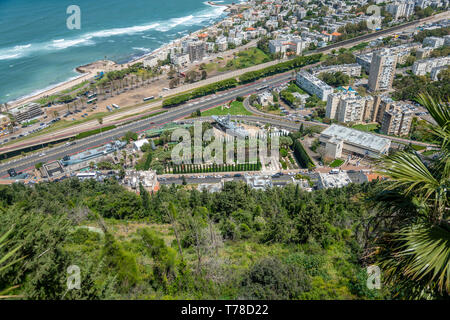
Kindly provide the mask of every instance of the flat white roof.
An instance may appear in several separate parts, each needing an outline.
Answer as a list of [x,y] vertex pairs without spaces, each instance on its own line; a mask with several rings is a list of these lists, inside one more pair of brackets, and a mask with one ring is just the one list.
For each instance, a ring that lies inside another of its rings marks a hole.
[[332,137],[344,140],[345,143],[347,143],[378,151],[379,152],[383,152],[386,148],[390,146],[390,139],[380,137],[376,135],[350,128],[334,124],[322,131],[321,135]]
[[150,142],[146,139],[140,139],[142,140],[138,140],[133,143],[136,147],[137,148],[141,149],[140,148],[145,144],[147,144]]

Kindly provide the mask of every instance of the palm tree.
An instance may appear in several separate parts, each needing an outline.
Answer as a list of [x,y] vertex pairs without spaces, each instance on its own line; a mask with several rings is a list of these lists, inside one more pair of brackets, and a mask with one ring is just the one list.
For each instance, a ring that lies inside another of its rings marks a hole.
[[[21,245],[19,245],[6,253],[2,256],[0,256],[0,272],[4,271],[5,270],[20,261],[26,257],[18,258],[14,260],[11,259],[14,255],[21,247]],[[8,295],[8,291],[9,292],[19,286],[14,286],[2,291],[0,291],[0,299],[11,298],[16,298],[21,296]],[[0,249],[8,244],[7,238],[13,231],[14,227],[13,227],[8,231],[4,234],[5,235],[0,236]]]
[[450,203],[449,199],[450,185],[450,114],[449,101],[436,100],[428,94],[420,94],[417,101],[425,107],[438,125],[429,128],[439,143],[439,149],[431,158],[420,155],[411,148],[380,159],[379,167],[382,174],[388,178],[386,182],[382,184],[382,190],[375,196],[376,206],[379,210],[371,225],[382,231],[376,235],[376,258],[386,277],[386,282],[395,286],[398,290],[398,294],[406,298],[437,298],[450,295]]

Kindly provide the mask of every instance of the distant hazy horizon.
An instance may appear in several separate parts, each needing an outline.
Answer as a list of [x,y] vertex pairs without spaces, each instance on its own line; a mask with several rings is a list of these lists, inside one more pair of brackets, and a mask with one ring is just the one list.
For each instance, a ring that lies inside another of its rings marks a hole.
[[[1,35],[0,40],[0,103],[14,100],[56,85],[78,75],[73,68],[104,58],[122,63],[152,51],[178,38],[212,24],[225,16],[224,7],[215,7],[202,0],[169,0],[165,1],[147,0],[119,1],[121,0],[98,1],[80,0],[75,2],[66,0],[42,0],[38,1],[16,0],[5,0],[0,2],[0,11],[2,15],[0,22]],[[73,3],[81,7],[81,30],[69,30],[66,26],[66,8]],[[230,3],[234,1],[224,0],[217,3]]]

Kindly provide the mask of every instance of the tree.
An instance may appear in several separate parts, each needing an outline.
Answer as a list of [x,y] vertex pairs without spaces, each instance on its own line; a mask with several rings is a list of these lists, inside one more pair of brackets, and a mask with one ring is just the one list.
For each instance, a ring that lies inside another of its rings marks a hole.
[[299,128],[299,133],[303,134],[304,130],[304,125],[302,122]]
[[[15,264],[24,259],[26,257],[11,259],[14,255],[14,254],[23,246],[19,245],[7,251],[7,253],[0,257],[0,272],[4,271]],[[7,293],[19,286],[12,286],[0,292],[0,299],[9,298],[16,298],[21,296],[14,295],[10,295]],[[9,235],[14,231],[14,225],[11,229],[4,234],[0,236],[0,249],[8,244],[7,240]]]
[[181,245],[180,240],[178,229],[176,224],[176,220],[178,215],[177,209],[175,207],[173,203],[169,203],[169,207],[167,213],[168,216],[172,225],[172,227],[174,231],[180,255],[182,260],[183,260],[183,254]]
[[242,281],[240,291],[241,291],[240,298],[247,299],[271,300],[286,299],[298,299],[301,294],[310,290],[310,279],[301,268],[293,264],[286,264],[275,258],[264,258],[253,265],[251,269],[246,273]]
[[139,138],[138,137],[137,133],[131,131],[127,131],[125,134],[124,139],[125,141],[129,142],[133,140],[135,141]]
[[416,100],[425,107],[436,122],[437,126],[429,128],[440,143],[440,148],[435,158],[425,158],[412,150],[400,151],[381,160],[379,165],[381,173],[389,178],[381,191],[373,198],[380,213],[374,220],[385,230],[378,235],[376,244],[379,248],[377,258],[381,268],[385,271],[386,280],[399,288],[401,295],[410,298],[428,298],[444,296],[450,293],[449,261],[450,257],[449,191],[448,187],[450,176],[450,115],[449,100],[445,101],[435,99],[428,94],[420,94]]

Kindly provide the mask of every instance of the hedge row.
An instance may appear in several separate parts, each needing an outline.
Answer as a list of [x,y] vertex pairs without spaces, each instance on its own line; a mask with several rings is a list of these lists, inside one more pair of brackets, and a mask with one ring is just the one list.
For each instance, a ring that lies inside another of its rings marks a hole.
[[250,163],[242,164],[223,164],[219,165],[215,164],[209,165],[196,165],[192,164],[174,165],[172,168],[172,173],[169,167],[166,168],[166,173],[180,174],[181,173],[204,173],[225,172],[248,171],[259,171],[262,165],[259,161],[258,163],[248,164]]
[[234,79],[228,79],[216,82],[196,89],[189,93],[184,94],[165,99],[163,102],[163,107],[170,107],[178,105],[189,100],[204,96],[215,93],[215,92],[224,90],[238,86],[238,80]]
[[82,132],[75,136],[75,139],[80,139],[84,138],[97,134],[101,132],[105,132],[109,130],[115,129],[116,127],[115,125],[111,125],[106,127],[92,130],[88,131]]
[[294,151],[294,154],[296,158],[302,167],[303,168],[307,168],[309,169],[314,167],[315,166],[311,159],[305,150],[303,146],[299,140],[295,140],[293,147]]
[[212,94],[218,91],[225,90],[236,86],[240,83],[246,83],[254,81],[264,77],[284,72],[321,61],[322,53],[306,56],[300,56],[288,61],[284,62],[259,70],[245,73],[239,77],[239,81],[233,78],[217,82],[198,88],[191,92],[168,98],[163,101],[163,107],[172,107],[183,103],[192,99]]

